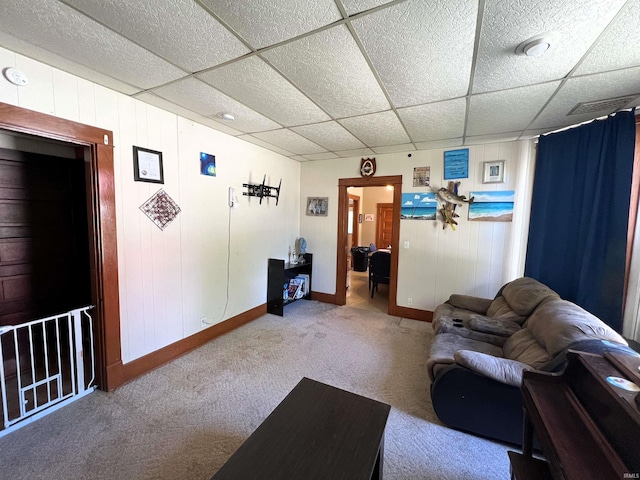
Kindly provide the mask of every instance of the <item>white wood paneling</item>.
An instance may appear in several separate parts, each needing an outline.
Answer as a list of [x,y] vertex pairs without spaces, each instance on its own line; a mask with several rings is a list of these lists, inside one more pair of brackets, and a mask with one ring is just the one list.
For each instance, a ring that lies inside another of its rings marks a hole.
[[[121,322],[122,359],[126,363],[202,330],[200,319],[205,316],[212,325],[266,303],[267,257],[286,258],[289,246],[293,246],[299,230],[300,194],[300,163],[255,145],[243,141],[14,53],[0,47],[0,59],[4,66],[23,68],[31,80],[26,87],[15,87],[1,80],[0,101],[111,130],[114,134],[114,160]],[[133,145],[163,152],[164,185],[133,181]],[[181,208],[179,216],[162,231],[147,218],[138,207],[162,187]],[[265,173],[269,185],[283,184],[279,205],[275,206],[275,199],[264,200],[260,206],[257,198],[242,197],[242,183],[260,183]],[[199,160],[200,151],[216,155],[218,175],[214,177],[201,176]],[[229,185],[235,187],[241,206],[230,212],[227,203]]]
[[[531,174],[532,148],[530,142],[507,142],[469,146],[469,178],[461,179],[460,194],[468,196],[471,191],[494,190],[516,190],[514,222],[469,222],[468,217],[468,205],[456,208],[460,216],[455,232],[449,226],[443,229],[441,220],[433,221],[400,220],[400,233],[397,304],[408,307],[408,297],[413,299],[413,308],[432,310],[453,292],[492,298],[503,284],[522,274],[531,194],[530,178],[523,178]],[[357,177],[360,157],[344,159],[302,163],[301,200],[309,196],[330,196],[329,215],[320,223],[318,218],[301,216],[301,233],[311,245],[322,245],[314,269],[314,290],[335,294],[337,223],[337,187],[339,178]],[[436,189],[448,184],[443,178],[443,149],[412,152],[411,158],[405,153],[377,155],[377,176],[402,174],[403,178],[403,193],[429,191],[428,187],[413,187],[413,167],[431,167],[431,186]],[[502,184],[482,184],[483,161],[506,160],[507,181]],[[403,249],[404,241],[409,241],[410,249]]]

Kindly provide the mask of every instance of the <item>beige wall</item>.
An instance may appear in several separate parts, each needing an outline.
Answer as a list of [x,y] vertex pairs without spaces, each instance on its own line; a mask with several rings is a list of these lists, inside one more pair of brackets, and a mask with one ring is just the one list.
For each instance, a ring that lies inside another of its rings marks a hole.
[[[122,355],[125,363],[202,330],[200,319],[204,317],[215,324],[266,302],[267,257],[286,258],[298,235],[300,216],[300,164],[283,156],[225,134],[14,53],[0,47],[0,67],[18,67],[31,79],[27,86],[15,87],[0,77],[0,101],[113,131],[122,345]],[[133,181],[132,145],[149,148],[163,152],[165,185]],[[140,211],[139,206],[160,189],[164,189],[182,209],[177,219],[162,232]],[[277,207],[274,200],[265,200],[260,206],[257,199],[242,196],[242,184],[251,181],[259,184],[266,173],[269,185],[277,185],[282,178],[281,198]],[[199,174],[199,152],[216,155],[217,177],[207,177]],[[235,187],[241,208],[231,209],[227,206],[228,187]],[[12,140],[4,138],[5,145]]]
[[[454,231],[449,228],[443,229],[441,221],[400,220],[400,233],[397,305],[408,306],[408,297],[413,299],[413,308],[432,310],[453,292],[488,297],[494,296],[500,285],[523,274],[533,172],[533,142],[523,141],[470,146],[469,178],[461,181],[460,193],[467,196],[471,190],[516,190],[514,221],[509,223],[493,222],[469,222],[467,218],[468,206],[460,207],[459,227]],[[314,253],[314,290],[332,294],[336,291],[337,214],[338,179],[358,177],[360,157],[302,163],[301,176],[301,196],[329,196],[329,212],[327,217],[301,217],[301,234],[307,239],[309,251]],[[443,178],[443,149],[411,152],[411,157],[406,153],[376,155],[377,165],[376,176],[403,175],[402,192],[425,192],[425,187],[413,187],[413,167],[431,166],[431,185],[436,188],[447,185]],[[507,180],[505,184],[482,184],[482,162],[506,159]],[[403,248],[405,242],[409,242],[409,249]]]

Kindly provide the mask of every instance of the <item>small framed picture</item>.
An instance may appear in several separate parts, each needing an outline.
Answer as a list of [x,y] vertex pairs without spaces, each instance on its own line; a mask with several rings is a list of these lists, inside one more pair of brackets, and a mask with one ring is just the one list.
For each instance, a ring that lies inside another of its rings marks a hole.
[[134,168],[134,180],[139,181],[164,184],[163,175],[162,152],[152,150],[140,147],[133,146]]
[[328,208],[328,197],[307,197],[306,215],[315,216],[327,216]]
[[488,161],[484,162],[483,183],[504,183],[505,179],[505,160],[500,160],[498,161]]

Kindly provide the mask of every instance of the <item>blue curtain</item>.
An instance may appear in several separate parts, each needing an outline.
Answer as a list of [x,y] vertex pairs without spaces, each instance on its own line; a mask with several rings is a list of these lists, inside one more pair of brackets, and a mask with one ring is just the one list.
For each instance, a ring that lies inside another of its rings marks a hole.
[[634,112],[619,112],[614,116],[565,131],[543,136],[539,140],[536,164],[525,274],[538,280],[552,288],[563,298],[578,304],[598,317],[617,331],[621,332],[628,219],[635,143],[635,127]]

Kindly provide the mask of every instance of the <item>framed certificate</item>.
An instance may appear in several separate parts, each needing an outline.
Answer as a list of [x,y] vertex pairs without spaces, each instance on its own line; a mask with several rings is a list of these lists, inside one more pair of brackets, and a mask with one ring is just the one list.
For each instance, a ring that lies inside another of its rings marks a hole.
[[134,181],[140,181],[163,184],[163,171],[162,154],[161,152],[135,146],[133,146],[134,166]]

